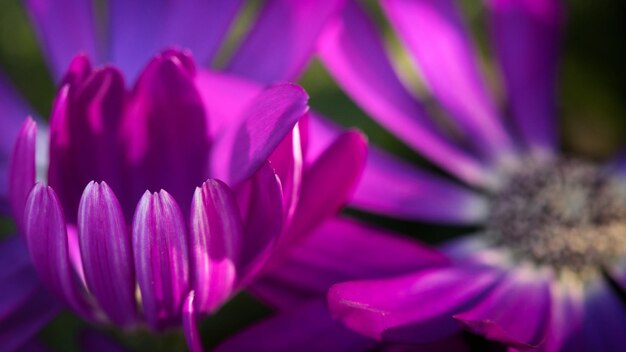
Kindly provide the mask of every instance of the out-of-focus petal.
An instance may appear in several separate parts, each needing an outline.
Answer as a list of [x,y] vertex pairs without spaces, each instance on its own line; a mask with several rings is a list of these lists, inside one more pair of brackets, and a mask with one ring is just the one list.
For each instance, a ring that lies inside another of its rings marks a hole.
[[121,207],[115,195],[105,182],[99,183],[91,182],[86,187],[80,202],[78,213],[78,231],[84,275],[89,292],[94,296],[100,307],[114,324],[124,327],[132,325],[137,319],[137,308],[135,302],[135,282],[132,251],[130,237]]
[[123,352],[127,350],[117,343],[110,337],[93,329],[88,328],[83,330],[79,334],[78,339],[78,343],[80,351],[101,352]]
[[322,61],[337,81],[356,102],[377,121],[410,146],[424,155],[443,168],[471,184],[483,185],[489,182],[485,169],[476,159],[467,154],[438,131],[434,124],[428,117],[423,107],[406,89],[397,77],[385,52],[382,40],[372,22],[357,3],[351,2],[345,6],[341,16],[327,26],[320,40],[319,50]]
[[394,275],[406,274],[422,267],[440,265],[448,263],[443,255],[434,250],[396,234],[383,231],[346,218],[337,218],[328,221],[303,242],[291,250],[288,260],[265,276],[251,287],[251,292],[266,303],[281,309],[288,309],[307,300],[325,295],[331,285],[344,281],[383,277]]
[[201,312],[210,312],[216,309],[228,298],[234,287],[237,277],[237,263],[242,244],[243,228],[237,200],[229,187],[219,180],[209,179],[201,187],[196,189],[191,206],[190,233],[190,240],[192,267],[192,286],[195,291],[195,307]]
[[502,75],[507,91],[511,112],[524,140],[532,147],[550,152],[557,148],[556,92],[556,81],[561,30],[563,19],[563,6],[561,0],[486,0],[490,11],[491,33],[502,70]]
[[241,245],[241,259],[239,263],[239,285],[243,286],[259,272],[266,263],[270,255],[274,253],[276,243],[283,228],[283,196],[280,181],[269,163],[266,163],[248,180],[235,189],[244,225],[244,235]]
[[94,19],[94,10],[92,1],[80,0],[25,0],[26,7],[42,44],[50,68],[55,79],[59,81],[75,55],[83,52],[100,63],[101,59],[99,55],[104,48],[99,48],[96,39],[96,31]]
[[[597,351],[618,352],[623,350],[624,344],[624,337],[626,333],[626,312],[623,307],[623,302],[611,286],[604,280],[600,278],[587,287],[584,299],[583,314],[583,329],[579,334],[584,342],[585,351]],[[571,348],[570,346],[578,348],[574,343],[579,341],[574,340],[567,343],[565,348]]]
[[456,334],[462,328],[452,317],[456,312],[474,304],[493,286],[500,276],[498,272],[449,267],[423,270],[416,273],[388,279],[348,282],[335,285],[331,288],[328,295],[331,312],[353,330],[375,339],[398,343],[425,343],[434,341]]
[[[247,35],[229,63],[226,71],[265,83],[271,83],[283,80],[296,80],[312,55],[319,34],[329,19],[342,7],[345,0],[329,0],[325,1],[311,0],[292,1],[288,0],[269,0],[265,4],[255,23],[251,27]],[[268,39],[272,44],[268,46]]]
[[184,303],[183,312],[183,328],[188,347],[190,352],[202,352],[203,350],[197,326],[196,319],[196,307],[194,301],[195,293],[192,289],[189,293]]
[[308,109],[308,96],[302,88],[292,83],[275,84],[266,89],[251,103],[249,108],[244,112],[246,116],[239,125],[234,125],[212,150],[212,173],[214,177],[224,180],[228,185],[235,186],[248,178],[261,167],[278,145],[293,128],[296,123]]
[[323,351],[342,352],[371,350],[376,346],[376,342],[351,331],[332,318],[325,303],[321,300],[315,300],[301,306],[286,313],[276,315],[240,332],[220,345],[216,350],[220,352],[233,351],[252,351],[250,350],[283,352],[296,351]]
[[0,282],[4,288],[0,293],[0,321],[14,312],[24,305],[29,303],[28,299],[36,290],[40,289],[40,282],[30,260],[28,251],[21,238],[17,236],[13,236],[0,242]]
[[[67,83],[58,94],[51,120],[50,166],[48,170],[49,183],[59,194],[68,220],[74,222],[79,201],[85,186],[92,181],[106,181],[117,193],[124,194],[119,173],[121,154],[119,142],[119,126],[122,118],[126,94],[123,77],[113,66],[91,72],[87,59],[79,56],[72,63],[71,69],[64,79]],[[125,209],[130,215],[133,210]]]
[[13,217],[18,227],[19,233],[23,234],[23,219],[25,203],[29,193],[35,183],[36,172],[35,167],[35,152],[37,127],[35,122],[29,116],[24,123],[18,134],[18,138],[14,148],[10,166],[9,187],[10,204]]
[[583,288],[576,282],[566,282],[553,282],[552,287],[552,307],[550,319],[550,325],[547,332],[545,342],[540,345],[538,350],[544,352],[584,352],[584,343],[581,342],[581,334],[583,318]]
[[141,300],[145,317],[151,327],[158,330],[180,323],[180,319],[184,300],[189,290],[190,280],[187,231],[182,213],[175,200],[166,192],[162,190],[158,193],[151,194],[147,190],[137,206],[132,227],[132,237],[136,276],[141,295]]
[[66,226],[61,205],[53,189],[38,182],[30,193],[25,206],[24,221],[25,234],[30,254],[35,268],[41,280],[49,289],[79,314],[85,317],[91,317],[91,314],[70,263],[68,251],[68,243]]
[[511,139],[504,128],[487,91],[484,81],[482,80],[467,29],[453,0],[383,0],[382,6],[390,21],[409,50],[428,86],[444,107],[450,111],[455,119],[468,135],[470,142],[478,146],[485,155],[496,158],[511,152],[513,147]]
[[369,152],[366,166],[361,180],[356,190],[351,204],[358,208],[392,217],[414,220],[421,220],[441,222],[449,224],[476,224],[485,219],[488,211],[488,201],[481,195],[468,189],[439,177],[411,166],[380,150],[371,148]]
[[280,248],[276,250],[273,260],[280,261],[289,249],[302,240],[327,218],[337,213],[340,209],[349,199],[361,175],[367,154],[367,146],[365,138],[362,134],[356,131],[349,131],[342,134],[318,159],[303,175],[301,194],[297,208],[290,225],[281,239]]
[[131,180],[126,180],[131,184],[130,199],[127,203],[134,204],[146,189],[153,191],[165,189],[180,202],[184,214],[188,214],[189,207],[195,186],[201,185],[207,178],[207,163],[209,156],[208,118],[194,82],[195,70],[192,59],[186,53],[168,51],[161,54],[151,61],[140,77],[127,107],[122,128],[122,134],[126,150],[127,163],[131,174]]
[[549,325],[551,305],[550,288],[550,278],[547,274],[534,271],[528,268],[512,269],[502,281],[475,306],[453,316],[472,332],[482,335],[489,339],[501,342],[518,349],[525,350],[534,348],[544,341]]

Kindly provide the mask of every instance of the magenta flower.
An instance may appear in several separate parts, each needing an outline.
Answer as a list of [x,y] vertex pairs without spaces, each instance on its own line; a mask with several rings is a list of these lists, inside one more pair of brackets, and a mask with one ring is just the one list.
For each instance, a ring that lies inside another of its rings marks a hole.
[[421,102],[408,92],[395,73],[372,21],[355,2],[346,7],[342,19],[332,23],[321,39],[321,58],[342,87],[366,112],[410,146],[464,183],[456,183],[376,151],[370,154],[366,171],[356,192],[353,205],[364,210],[403,219],[478,226],[477,232],[440,247],[449,262],[416,270],[412,273],[375,280],[352,281],[335,285],[328,294],[331,312],[352,329],[377,340],[418,344],[450,338],[464,329],[507,345],[509,350],[576,351],[622,351],[626,327],[626,312],[622,300],[626,287],[626,201],[623,160],[613,168],[558,154],[555,99],[558,43],[563,16],[560,1],[506,0],[487,0],[494,47],[501,69],[507,109],[499,110],[481,77],[469,34],[453,0],[382,0],[382,8],[413,59],[429,92],[448,115],[435,124]]

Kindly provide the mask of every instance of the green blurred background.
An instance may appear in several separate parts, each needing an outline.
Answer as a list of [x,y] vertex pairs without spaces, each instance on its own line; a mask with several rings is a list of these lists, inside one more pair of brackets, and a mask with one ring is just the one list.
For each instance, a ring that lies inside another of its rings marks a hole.
[[[620,149],[626,138],[626,22],[624,18],[626,3],[619,0],[601,0],[595,1],[573,0],[568,2],[568,17],[561,65],[559,111],[562,147],[567,152],[598,160],[605,159]],[[19,1],[15,0],[2,0],[0,4],[0,67],[7,77],[31,104],[36,114],[47,118],[55,90],[42,57],[41,50]],[[310,94],[312,107],[344,126],[357,126],[366,132],[372,142],[418,164],[429,166],[426,162],[374,123],[347,98],[332,80],[318,61],[314,60],[300,81]],[[217,316],[207,320],[202,327],[206,346],[213,345],[237,329],[269,313],[268,309],[248,296],[242,295],[226,306]],[[460,1],[478,44],[482,64],[490,83],[497,88],[497,74],[494,68],[486,33],[484,13],[479,0],[471,1]],[[181,350],[185,344],[177,332],[158,338],[144,332],[125,334],[109,331],[131,349],[151,351]],[[59,351],[76,350],[76,345],[71,337],[83,324],[67,312],[43,331],[42,339]],[[367,5],[383,29],[397,68],[407,79],[407,84],[419,91],[421,84],[410,63],[374,1],[367,1]],[[403,222],[366,216],[366,220],[392,227],[397,230],[430,242],[437,242],[443,238],[466,231],[447,227]],[[251,1],[230,39],[234,42],[241,35],[258,7],[258,1]],[[5,234],[12,227],[9,220],[0,220],[0,228]],[[232,45],[221,54],[225,58],[232,50]],[[352,211],[351,215],[365,216]]]

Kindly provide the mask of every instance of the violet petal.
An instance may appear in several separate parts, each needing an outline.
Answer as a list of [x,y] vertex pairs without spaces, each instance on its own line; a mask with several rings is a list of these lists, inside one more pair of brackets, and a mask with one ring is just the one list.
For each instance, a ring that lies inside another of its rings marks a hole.
[[12,213],[20,234],[23,234],[23,220],[25,203],[29,193],[35,183],[36,174],[35,165],[35,148],[37,127],[35,122],[29,116],[24,123],[18,134],[11,161],[9,179],[9,194]]

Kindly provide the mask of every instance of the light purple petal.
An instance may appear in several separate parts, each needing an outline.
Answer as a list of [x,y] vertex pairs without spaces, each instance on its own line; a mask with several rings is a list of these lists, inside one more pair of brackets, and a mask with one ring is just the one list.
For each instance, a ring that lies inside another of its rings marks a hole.
[[488,339],[504,343],[515,348],[523,350],[532,349],[544,341],[549,324],[551,305],[549,281],[551,278],[545,273],[541,273],[528,268],[515,268],[494,289],[475,306],[454,316],[459,321],[468,329],[473,332],[484,336]]
[[292,83],[283,83],[274,85],[266,89],[259,95],[245,112],[246,117],[239,126],[235,125],[228,133],[215,147],[212,152],[213,164],[212,172],[215,177],[226,181],[229,185],[234,186],[250,177],[268,158],[278,145],[293,128],[297,122],[308,109],[308,96],[302,88]]
[[20,234],[23,234],[23,219],[26,200],[30,191],[35,183],[36,172],[35,167],[35,148],[37,127],[35,122],[29,116],[24,123],[18,134],[11,161],[9,181],[9,192],[10,202],[13,218],[17,225]]
[[234,55],[227,67],[227,71],[264,83],[272,83],[277,81],[297,79],[312,55],[319,34],[329,19],[342,7],[344,0],[329,0],[325,1],[311,0],[292,1],[288,0],[269,0],[265,4],[255,23],[251,27],[246,37]]
[[135,282],[133,266],[133,258],[130,237],[121,207],[115,195],[105,182],[99,183],[91,182],[86,187],[80,202],[78,213],[78,233],[85,280],[90,293],[94,296],[100,307],[114,324],[124,327],[130,326],[137,321],[137,308],[135,302]]
[[170,51],[161,54],[151,61],[139,79],[127,106],[122,129],[122,134],[131,175],[131,190],[129,203],[134,204],[145,190],[155,191],[166,189],[176,199],[180,201],[184,214],[188,214],[189,207],[194,188],[202,184],[207,179],[207,163],[209,156],[208,117],[194,82],[195,70],[191,57],[185,53]]
[[375,341],[359,335],[345,328],[342,324],[331,317],[325,303],[320,300],[316,300],[289,311],[267,319],[246,329],[225,341],[215,350],[220,352],[231,351],[274,351],[278,352],[301,351],[327,351],[338,352],[365,351],[372,350],[376,345]]
[[195,293],[192,289],[189,293],[184,303],[183,312],[183,328],[188,347],[190,352],[202,352],[203,350],[197,326],[196,320],[197,318],[195,305],[194,301]]
[[311,298],[324,296],[331,285],[343,281],[383,277],[408,273],[423,267],[445,264],[447,261],[442,254],[419,243],[389,232],[370,227],[353,220],[338,217],[327,221],[324,225],[291,251],[288,260],[265,276],[251,287],[251,292],[264,302],[280,309],[288,309]]
[[481,77],[468,31],[453,0],[383,0],[382,6],[394,27],[412,55],[427,85],[442,104],[451,114],[468,135],[470,142],[476,144],[485,155],[495,158],[502,156],[512,151],[512,141],[505,130],[489,96],[484,82]]
[[318,159],[303,175],[301,194],[297,208],[290,225],[286,230],[281,240],[280,247],[276,252],[273,260],[278,262],[283,258],[287,251],[303,239],[325,220],[337,213],[348,200],[361,176],[367,153],[367,146],[365,138],[362,134],[356,131],[349,131],[342,134]]
[[237,277],[236,267],[242,246],[243,227],[236,198],[228,186],[218,180],[209,179],[201,187],[196,189],[191,206],[190,233],[190,240],[192,267],[192,287],[195,292],[195,305],[199,312],[210,312],[215,310],[226,300],[233,290]]
[[174,325],[179,324],[184,300],[189,290],[190,284],[190,279],[187,237],[187,232],[182,213],[175,200],[166,192],[162,190],[158,193],[146,192],[137,206],[132,227],[132,238],[135,263],[135,271],[141,295],[141,300],[145,317],[151,327],[158,330]]
[[94,20],[94,9],[91,1],[83,0],[25,0],[26,7],[42,44],[50,68],[55,79],[59,81],[75,55],[83,53],[99,62],[101,61],[99,54],[103,48],[99,48],[96,39],[96,30]]
[[482,185],[489,182],[490,177],[479,161],[467,154],[442,134],[428,117],[423,107],[406,89],[397,77],[385,52],[382,40],[372,22],[355,1],[345,6],[341,17],[330,23],[321,38],[319,47],[321,60],[339,84],[356,102],[378,122],[407,144],[424,155],[443,168],[471,184]]
[[511,112],[524,140],[532,147],[544,151],[553,151],[557,146],[556,83],[561,34],[563,19],[563,3],[558,0],[487,0],[491,22],[491,33],[501,67]]
[[422,270],[412,274],[386,279],[348,282],[335,285],[330,290],[328,296],[331,312],[353,330],[375,339],[398,343],[429,343],[452,335],[460,331],[460,325],[452,319],[453,314],[479,301],[486,292],[493,287],[500,275],[493,271],[448,267]]
[[248,180],[235,189],[244,226],[244,235],[241,245],[241,259],[238,264],[239,280],[239,285],[244,286],[263,268],[269,257],[274,251],[277,240],[283,229],[283,195],[280,181],[269,163],[266,163]]
[[[585,351],[597,351],[618,352],[623,350],[624,344],[624,337],[626,333],[626,310],[624,310],[623,302],[613,288],[603,278],[599,278],[595,281],[588,285],[584,299],[583,324],[583,330],[579,333],[584,341]],[[574,343],[579,341],[574,340],[567,343],[566,347],[575,346]]]
[[478,224],[486,218],[488,209],[488,200],[480,194],[429,173],[416,168],[378,149],[371,148],[369,152],[366,166],[361,181],[358,186],[351,204],[358,208],[392,217],[413,220],[423,220],[441,222],[448,224]]
[[24,220],[25,233],[30,254],[33,264],[43,283],[55,294],[79,314],[84,317],[90,318],[91,314],[70,263],[68,251],[68,241],[65,221],[61,205],[53,189],[38,182],[30,193],[25,206]]

